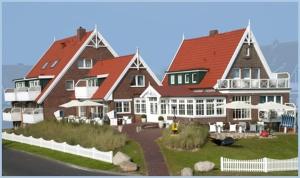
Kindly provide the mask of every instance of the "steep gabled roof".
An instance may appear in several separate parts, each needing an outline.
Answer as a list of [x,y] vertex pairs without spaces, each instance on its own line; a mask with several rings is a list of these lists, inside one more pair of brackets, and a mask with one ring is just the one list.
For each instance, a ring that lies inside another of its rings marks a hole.
[[91,99],[104,99],[107,94],[121,75],[130,62],[133,58],[135,54],[131,54],[131,55],[122,56],[110,59],[99,60],[90,71],[89,70],[88,76],[92,77],[96,77],[98,75],[107,75],[107,76],[98,89],[94,94]]
[[[184,40],[181,45],[168,70],[168,72],[181,71],[191,70],[198,69],[203,69],[203,68],[208,70],[202,81],[197,85],[190,85],[185,87],[194,88],[213,88],[216,83],[222,76],[241,39],[246,29],[240,29],[238,30],[216,34],[211,36],[207,36],[198,38]],[[166,86],[168,85],[168,78],[164,77],[163,81],[163,85]]]
[[[55,41],[37,63],[26,76],[26,78],[32,78],[37,77],[40,75],[52,75],[57,76],[62,70],[65,66],[79,49],[92,32],[91,30],[90,32],[86,32],[84,36],[79,40],[76,35],[70,37]],[[55,61],[57,61],[55,66],[53,68],[52,65],[54,65]]]

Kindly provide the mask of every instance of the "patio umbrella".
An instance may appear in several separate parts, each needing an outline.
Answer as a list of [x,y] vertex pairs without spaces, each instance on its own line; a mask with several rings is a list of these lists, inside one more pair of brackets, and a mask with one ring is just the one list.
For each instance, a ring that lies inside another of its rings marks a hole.
[[99,103],[89,100],[86,100],[80,103],[83,104],[80,106],[103,106],[103,104]]
[[255,106],[257,109],[272,110],[293,110],[296,108],[289,106],[274,102],[267,102],[265,103],[261,103]]
[[73,107],[77,107],[82,106],[82,102],[81,102],[77,100],[72,100],[64,104],[60,105],[60,107],[69,108]]
[[241,101],[232,101],[234,102],[223,104],[225,105],[220,105],[216,107],[224,107],[228,109],[246,109],[250,108],[249,109],[255,108],[254,106],[245,102]]

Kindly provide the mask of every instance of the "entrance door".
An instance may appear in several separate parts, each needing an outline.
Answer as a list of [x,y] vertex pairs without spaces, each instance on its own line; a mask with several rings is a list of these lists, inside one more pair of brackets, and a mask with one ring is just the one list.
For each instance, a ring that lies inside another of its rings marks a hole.
[[158,101],[157,97],[151,97],[147,98],[147,121],[150,122],[157,122],[158,120]]

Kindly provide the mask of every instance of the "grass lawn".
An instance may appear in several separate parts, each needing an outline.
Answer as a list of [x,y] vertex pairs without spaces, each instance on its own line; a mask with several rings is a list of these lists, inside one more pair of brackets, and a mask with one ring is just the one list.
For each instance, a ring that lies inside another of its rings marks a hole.
[[180,170],[185,167],[189,167],[193,168],[194,164],[199,161],[213,161],[216,165],[214,170],[210,172],[206,173],[196,173],[196,175],[209,175],[213,176],[222,175],[263,175],[267,176],[276,175],[290,175],[297,176],[299,172],[295,171],[283,172],[259,173],[248,173],[232,172],[226,173],[220,171],[220,158],[221,156],[233,159],[256,159],[260,158],[265,157],[276,159],[286,159],[296,157],[298,156],[297,151],[298,153],[297,135],[280,135],[273,139],[262,139],[256,138],[242,139],[238,141],[231,147],[226,147],[218,146],[208,140],[207,144],[203,148],[198,151],[191,152],[187,151],[179,151],[171,150],[163,146],[162,142],[159,139],[158,142],[167,162],[169,170],[173,175],[180,175]]

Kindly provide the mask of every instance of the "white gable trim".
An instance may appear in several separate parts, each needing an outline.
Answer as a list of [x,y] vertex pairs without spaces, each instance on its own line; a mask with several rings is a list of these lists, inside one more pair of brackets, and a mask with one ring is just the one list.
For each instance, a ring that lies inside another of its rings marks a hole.
[[112,54],[114,57],[119,57],[119,56],[115,51],[110,45],[106,39],[102,36],[100,32],[97,32],[98,37],[101,39],[104,44]]
[[38,100],[37,103],[40,104],[44,101],[44,100],[49,94],[57,84],[60,80],[65,74],[71,66],[76,60],[78,57],[86,47],[91,40],[97,32],[103,39],[103,43],[106,43],[107,47],[113,55],[117,55],[117,54],[110,46],[100,33],[95,29],[94,30],[83,44],[67,64],[57,76],[54,80],[46,90],[43,94]]
[[267,74],[271,79],[272,73],[269,66],[268,65],[265,58],[264,57],[256,40],[252,32],[251,31],[249,24],[245,31],[233,55],[230,60],[230,61],[225,70],[223,74],[221,79],[225,79],[233,65],[234,61],[235,61],[237,56],[240,51],[248,33],[252,34],[250,35],[253,40],[254,47],[257,52],[258,56],[262,63],[264,68],[265,68]]
[[[161,96],[150,84],[149,85],[145,90],[140,96],[140,98],[151,97],[159,97],[160,99]],[[149,92],[154,94],[156,96],[148,96],[149,94]]]
[[168,66],[167,72],[166,72],[165,73],[163,78],[162,81],[163,82],[167,74],[167,73],[168,72],[174,61],[182,45],[184,41],[184,37],[183,37],[180,43],[174,56],[173,57],[173,58],[169,66]]
[[161,86],[161,83],[160,82],[155,75],[151,70],[149,67],[144,61],[139,54],[140,53],[136,53],[131,60],[127,65],[126,67],[115,82],[111,88],[106,94],[104,98],[105,100],[109,100],[109,99],[112,94],[114,90],[125,75],[132,65],[137,58],[138,56],[139,58],[139,59],[142,63],[151,76],[156,82],[157,84]]

